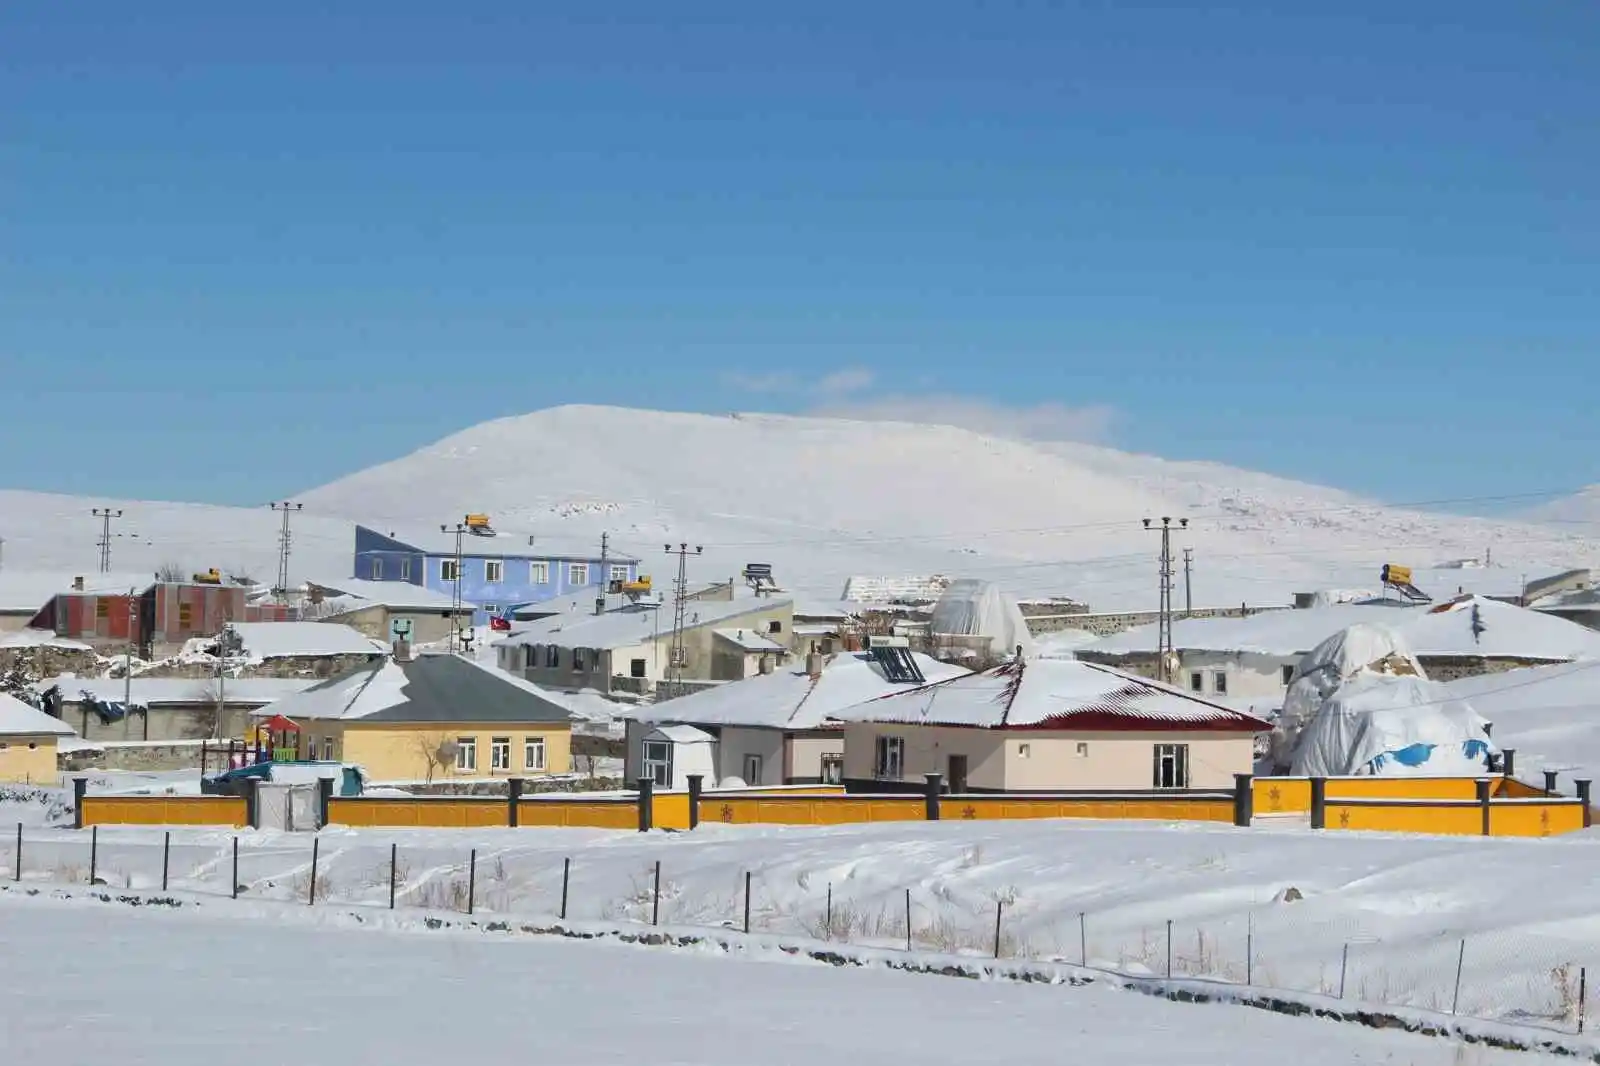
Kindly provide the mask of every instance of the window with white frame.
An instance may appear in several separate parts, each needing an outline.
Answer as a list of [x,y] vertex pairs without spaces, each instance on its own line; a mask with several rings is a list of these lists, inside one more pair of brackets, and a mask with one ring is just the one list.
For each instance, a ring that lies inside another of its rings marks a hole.
[[546,668],[553,669],[559,667],[560,651],[558,646],[554,645],[547,645],[545,648],[545,664]]
[[1203,673],[1199,671],[1192,671],[1189,676],[1189,683],[1191,691],[1196,692],[1203,692],[1204,688],[1204,684]]
[[876,740],[874,771],[875,778],[886,780],[899,780],[903,778],[904,768],[904,738],[894,736],[878,736]]
[[469,737],[458,737],[456,743],[457,747],[455,764],[457,772],[475,772],[477,768],[476,751],[476,738],[468,736]]
[[498,616],[499,608],[497,603],[484,603],[480,605],[481,609],[491,616]]
[[625,582],[629,580],[629,569],[627,565],[611,565],[609,568],[608,581],[614,582],[618,581]]
[[838,785],[843,783],[843,754],[825,754],[820,757],[820,771],[822,783]]
[[582,672],[586,669],[586,665],[588,657],[587,650],[580,648],[574,648],[572,651],[572,657],[571,668],[573,672]]
[[324,761],[333,761],[335,757],[335,743],[333,737],[326,737],[323,741],[323,748],[322,757]]
[[1154,748],[1154,763],[1153,784],[1156,789],[1187,789],[1189,780],[1188,767],[1188,744],[1156,744]]
[[571,585],[582,586],[589,584],[589,568],[587,564],[581,563],[574,563],[569,566],[569,581]]
[[411,559],[408,557],[402,557],[399,561],[399,580],[406,582],[411,581]]
[[763,761],[760,754],[745,754],[744,759],[744,779],[747,785],[758,785],[762,783],[763,771]]
[[549,573],[549,563],[544,561],[534,561],[529,564],[529,578],[530,584],[541,585],[548,584],[550,579]]
[[371,578],[374,582],[383,580],[383,559],[374,557],[371,561]]
[[546,769],[546,755],[545,738],[530,736],[524,738],[524,769],[531,771],[542,771]]
[[1228,683],[1226,671],[1221,670],[1213,671],[1213,693],[1220,695],[1226,695],[1228,690]]
[[666,741],[644,741],[643,746],[643,766],[644,776],[650,779],[657,787],[666,788],[670,787],[672,776],[672,744]]
[[509,737],[492,737],[491,742],[491,771],[509,771],[511,767],[511,741]]
[[440,580],[446,582],[455,582],[458,578],[459,572],[456,560],[452,559],[445,559],[440,561]]
[[492,584],[502,582],[504,575],[504,564],[502,560],[485,560],[485,581]]

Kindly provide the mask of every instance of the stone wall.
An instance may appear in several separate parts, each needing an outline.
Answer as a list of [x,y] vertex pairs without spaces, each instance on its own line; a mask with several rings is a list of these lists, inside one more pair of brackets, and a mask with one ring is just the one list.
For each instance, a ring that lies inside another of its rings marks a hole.
[[[1064,613],[1025,616],[1031,634],[1037,635],[1069,629],[1083,630],[1102,637],[1109,636],[1140,626],[1156,624],[1159,620],[1159,611],[1134,611],[1113,613]],[[1174,619],[1239,618],[1267,612],[1294,609],[1288,605],[1256,606],[1241,605],[1240,607],[1211,608],[1197,608],[1191,612],[1174,611]]]
[[0,649],[0,674],[19,669],[38,681],[65,673],[89,676],[97,675],[102,668],[99,656],[92,650],[76,650],[43,645],[29,647]]
[[103,747],[58,753],[58,768],[64,772],[76,772],[93,769],[156,772],[195,768],[198,778],[201,753],[201,742],[180,742],[170,743],[107,743]]
[[[382,656],[376,651],[372,654],[349,654],[329,656],[298,656],[280,657],[229,667],[229,678],[286,678],[324,679],[334,677],[372,662]],[[157,663],[146,670],[135,673],[135,677],[207,679],[216,676],[216,662],[184,662],[166,661]]]

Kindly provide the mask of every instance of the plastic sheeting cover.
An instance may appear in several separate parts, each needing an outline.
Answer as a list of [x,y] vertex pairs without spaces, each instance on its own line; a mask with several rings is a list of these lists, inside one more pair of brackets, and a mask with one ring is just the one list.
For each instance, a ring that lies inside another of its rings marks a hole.
[[1467,776],[1486,772],[1488,757],[1496,751],[1485,729],[1486,721],[1465,701],[1451,696],[1441,684],[1418,677],[1363,673],[1341,685],[1301,733],[1290,772],[1295,775],[1318,777],[1349,775]]
[[935,604],[930,617],[930,633],[989,637],[993,641],[991,648],[996,655],[1009,656],[1020,646],[1025,659],[1034,655],[1034,643],[1023,615],[1014,600],[1004,594],[996,584],[975,579],[963,579],[952,582]]
[[1270,753],[1275,766],[1287,773],[1301,731],[1314,719],[1323,705],[1345,681],[1381,663],[1389,673],[1410,672],[1425,679],[1426,675],[1406,641],[1397,630],[1381,625],[1357,623],[1327,638],[1310,651],[1298,664],[1285,697],[1283,708],[1271,736]]

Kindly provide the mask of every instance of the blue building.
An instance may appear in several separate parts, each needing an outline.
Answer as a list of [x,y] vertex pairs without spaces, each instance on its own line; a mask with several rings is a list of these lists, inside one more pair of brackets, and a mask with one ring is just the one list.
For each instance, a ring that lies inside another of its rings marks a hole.
[[[460,535],[460,589],[463,602],[475,605],[474,625],[481,625],[510,605],[538,602],[591,588],[598,592],[613,582],[637,579],[640,560],[634,557],[610,554],[602,561],[598,543],[589,549],[577,544],[527,543],[520,537],[493,533],[485,528]],[[354,577],[369,580],[401,581],[453,595],[456,583],[457,537],[454,531],[426,534],[373,528],[357,524],[355,531]]]

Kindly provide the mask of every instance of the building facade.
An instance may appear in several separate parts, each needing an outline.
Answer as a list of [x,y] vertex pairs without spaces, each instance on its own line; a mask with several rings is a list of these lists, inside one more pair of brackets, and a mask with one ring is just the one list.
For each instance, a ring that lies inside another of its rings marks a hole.
[[458,558],[455,533],[414,535],[356,525],[353,576],[370,581],[401,581],[454,596],[458,562],[461,599],[475,607],[473,623],[480,626],[509,606],[542,601],[586,589],[602,590],[614,582],[631,582],[639,576],[638,558],[608,554],[603,560],[598,549],[582,552],[569,544],[559,551],[518,545],[515,537],[471,532],[462,534]]

